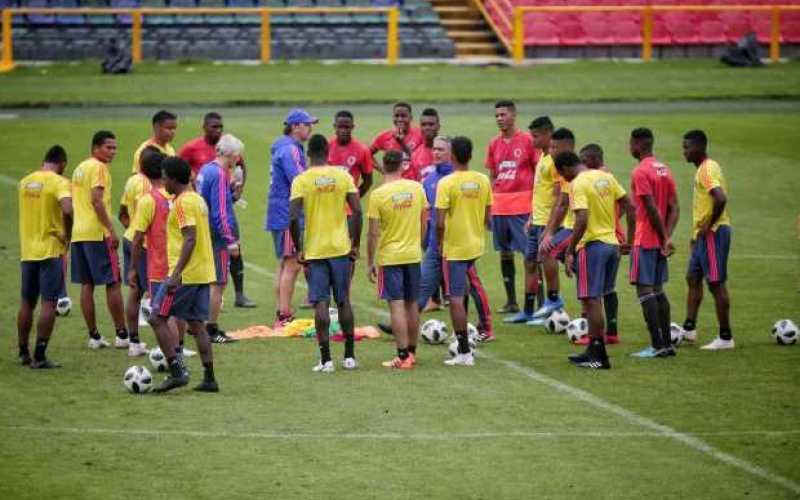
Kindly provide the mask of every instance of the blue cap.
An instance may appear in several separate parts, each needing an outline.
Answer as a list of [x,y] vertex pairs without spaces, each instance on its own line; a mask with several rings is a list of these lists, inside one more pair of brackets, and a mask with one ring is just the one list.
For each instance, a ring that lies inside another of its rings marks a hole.
[[312,124],[316,124],[319,120],[315,117],[311,115],[304,110],[300,108],[295,108],[290,111],[287,115],[285,122],[286,125],[303,124],[303,123]]

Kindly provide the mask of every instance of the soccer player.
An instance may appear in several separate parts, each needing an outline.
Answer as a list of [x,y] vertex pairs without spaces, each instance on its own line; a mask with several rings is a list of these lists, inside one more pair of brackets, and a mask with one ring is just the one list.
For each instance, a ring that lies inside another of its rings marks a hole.
[[167,220],[168,275],[155,293],[152,304],[151,322],[160,346],[167,359],[170,373],[163,383],[153,390],[157,392],[164,392],[187,385],[189,381],[189,373],[184,364],[176,333],[169,325],[168,318],[174,317],[187,322],[190,334],[195,337],[204,370],[203,381],[194,389],[203,392],[219,392],[219,387],[214,375],[212,344],[202,324],[208,319],[209,299],[209,284],[215,281],[215,274],[207,207],[202,197],[191,188],[191,168],[184,160],[172,156],[162,163],[166,191],[175,197]]
[[675,182],[668,166],[656,159],[653,153],[654,139],[652,131],[646,128],[637,128],[631,132],[629,147],[631,155],[639,161],[631,176],[631,187],[633,202],[636,209],[636,227],[630,261],[630,282],[635,285],[650,337],[651,346],[633,355],[637,358],[661,358],[675,355],[670,336],[670,305],[663,285],[668,279],[668,267],[667,258],[675,251],[671,236],[678,219],[678,205]]
[[132,244],[135,234],[135,230],[132,223],[137,211],[139,201],[145,194],[149,193],[152,187],[149,178],[144,172],[146,167],[150,170],[156,168],[160,169],[161,163],[165,157],[157,148],[148,145],[140,156],[140,167],[138,172],[130,176],[126,183],[121,201],[118,218],[125,230],[123,237],[123,277],[130,288],[126,304],[126,316],[130,343],[128,349],[128,355],[132,357],[144,355],[148,353],[146,346],[140,342],[138,331],[141,300],[148,288],[147,274],[145,264],[146,258],[140,261],[140,267],[136,272],[137,280],[132,282],[129,278],[132,265]]
[[437,241],[441,242],[440,251],[444,260],[445,280],[450,299],[450,313],[452,323],[458,343],[458,351],[455,357],[445,361],[447,365],[473,366],[475,361],[468,342],[467,321],[465,304],[468,282],[468,275],[475,262],[484,252],[486,229],[491,226],[492,200],[492,193],[490,181],[485,175],[469,170],[469,162],[472,157],[472,143],[468,138],[459,136],[454,138],[451,143],[454,172],[438,182],[436,197],[436,227]]
[[177,116],[169,111],[161,110],[152,117],[152,123],[153,135],[141,144],[134,153],[131,173],[138,173],[140,166],[140,157],[143,150],[149,146],[153,146],[166,156],[175,156],[175,151],[171,143],[175,136],[177,129]]
[[421,112],[420,123],[420,128],[424,141],[411,155],[411,169],[419,174],[419,181],[424,181],[435,169],[433,157],[433,143],[435,138],[439,135],[440,127],[440,119],[437,111],[432,108],[426,108]]
[[520,311],[516,300],[514,251],[525,255],[527,243],[525,227],[530,215],[535,170],[538,159],[538,153],[535,149],[530,135],[516,128],[516,107],[512,101],[504,100],[495,103],[495,119],[500,132],[489,144],[486,157],[485,166],[490,174],[494,202],[492,206],[492,225],[494,248],[501,254],[501,270],[507,298],[504,306],[497,311],[501,313],[516,313]]
[[[289,229],[290,222],[289,211],[291,186],[294,178],[307,169],[303,145],[311,135],[313,125],[319,121],[302,109],[296,108],[289,112],[284,123],[283,136],[277,139],[271,146],[271,180],[268,198],[268,204],[265,229],[272,234],[276,256],[279,262],[276,283],[276,295],[278,299],[275,328],[281,328],[295,319],[291,305],[297,276],[301,268],[297,260],[296,246]],[[302,224],[302,218],[298,222]]]
[[633,212],[628,209],[629,201],[623,188],[610,173],[599,170],[588,170],[573,152],[563,152],[555,156],[554,162],[559,174],[570,184],[570,199],[575,218],[573,234],[566,252],[565,263],[566,273],[570,278],[575,271],[578,283],[577,293],[587,317],[591,340],[583,354],[569,356],[569,360],[578,367],[593,369],[610,369],[611,365],[605,347],[603,335],[604,321],[601,297],[614,290],[620,253],[626,254],[630,249],[625,245],[620,246],[615,234],[616,214],[626,211],[629,235],[633,232]]
[[236,223],[230,186],[230,176],[244,150],[244,144],[231,134],[224,134],[216,144],[216,159],[202,167],[197,176],[197,190],[204,200],[209,209],[208,215],[211,232],[214,262],[216,277],[210,288],[210,302],[209,317],[206,328],[209,337],[213,343],[229,343],[237,341],[220,330],[217,322],[222,304],[222,300],[229,270],[229,255],[238,257],[239,245],[235,229]]
[[403,154],[403,178],[420,181],[419,173],[412,168],[411,157],[414,151],[423,144],[424,140],[420,129],[413,126],[413,118],[411,105],[405,102],[398,102],[393,107],[393,121],[394,127],[378,134],[371,143],[370,149],[373,156],[379,151],[400,150]]
[[[40,169],[23,178],[18,186],[20,253],[22,282],[20,307],[17,320],[18,332],[19,358],[22,365],[29,365],[34,369],[49,369],[61,366],[46,358],[46,350],[55,324],[56,304],[65,282],[65,264],[63,256],[69,244],[72,228],[73,214],[70,182],[62,176],[67,163],[67,154],[61,146],[55,145],[48,150]],[[29,338],[33,323],[33,316],[39,296],[42,300],[37,329],[34,356],[31,360],[29,346]]]
[[427,229],[426,224],[428,206],[421,183],[401,178],[402,153],[398,151],[387,151],[383,160],[384,183],[371,194],[367,215],[369,219],[368,242],[368,278],[373,284],[377,281],[380,298],[388,302],[392,327],[398,354],[392,360],[382,363],[385,367],[399,369],[412,369],[416,363],[415,354],[419,324],[418,302],[420,290],[420,263],[422,256],[422,238]]
[[335,135],[329,140],[328,165],[337,166],[346,170],[350,173],[359,191],[359,195],[362,199],[367,193],[373,184],[373,159],[370,150],[352,135],[355,125],[353,114],[347,110],[341,110],[334,117],[334,129]]
[[702,281],[704,277],[714,298],[719,327],[719,336],[711,342],[701,347],[705,350],[731,349],[735,347],[730,325],[729,311],[730,305],[726,284],[727,274],[727,263],[730,247],[731,232],[730,217],[727,208],[728,187],[719,164],[707,156],[708,138],[702,130],[692,130],[683,135],[683,157],[697,168],[694,181],[693,208],[693,222],[691,252],[686,280],[688,286],[686,319],[683,325],[687,340],[693,343],[696,339],[696,325],[697,315],[703,296]]
[[[309,139],[308,150],[310,168],[295,178],[291,188],[290,226],[293,239],[297,245],[298,261],[309,268],[309,298],[315,309],[315,325],[320,351],[320,362],[313,368],[314,372],[330,373],[334,371],[334,365],[331,359],[329,340],[329,306],[332,289],[345,342],[345,351],[342,367],[350,371],[358,366],[354,352],[354,319],[349,297],[352,263],[358,256],[362,218],[357,189],[351,176],[340,168],[326,165],[328,154],[328,142],[323,135],[314,135]],[[347,203],[353,215],[353,225],[348,227],[345,211],[341,209]],[[305,225],[301,228],[300,217],[304,211]]]
[[96,285],[105,285],[107,305],[116,329],[115,348],[128,349],[129,343],[120,284],[121,279],[118,256],[119,239],[113,227],[111,216],[111,200],[112,182],[109,167],[117,152],[117,142],[113,133],[103,130],[95,133],[92,139],[91,157],[78,165],[73,172],[72,183],[74,218],[71,248],[71,282],[81,284],[81,308],[89,333],[88,347],[92,349],[106,348],[110,345],[100,334],[97,329],[95,312],[94,289]]
[[[184,144],[178,152],[178,156],[187,161],[192,169],[192,176],[194,180],[202,167],[216,158],[215,148],[223,132],[224,127],[222,117],[219,113],[209,112],[204,116],[202,125],[203,135],[193,139]],[[241,241],[239,241],[239,248],[237,254],[230,253],[230,275],[234,283],[235,295],[234,307],[245,308],[252,308],[257,306],[244,292],[244,262],[241,249]],[[236,166],[231,181],[234,202],[241,199],[247,176],[247,167],[243,155]],[[234,218],[234,234],[239,240],[239,230],[237,222]]]

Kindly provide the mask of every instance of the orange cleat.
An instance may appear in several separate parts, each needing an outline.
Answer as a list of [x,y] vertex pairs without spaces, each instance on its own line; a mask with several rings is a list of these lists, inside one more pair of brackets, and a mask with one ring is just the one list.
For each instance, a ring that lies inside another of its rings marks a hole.
[[404,370],[414,369],[414,363],[413,359],[410,355],[407,359],[403,359],[396,357],[389,361],[383,362],[382,366],[389,368]]
[[606,335],[606,344],[619,344],[620,340],[618,335]]

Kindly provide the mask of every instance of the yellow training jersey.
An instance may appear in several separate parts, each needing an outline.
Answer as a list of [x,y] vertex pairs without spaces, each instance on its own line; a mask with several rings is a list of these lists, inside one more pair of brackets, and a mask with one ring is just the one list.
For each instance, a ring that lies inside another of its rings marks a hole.
[[148,178],[144,174],[138,173],[131,176],[126,182],[120,205],[127,207],[130,223],[123,235],[128,241],[132,241],[135,233],[132,222],[136,213],[138,201],[145,193],[149,192],[151,188],[151,184]]
[[[571,207],[572,205],[571,200],[561,226],[567,229],[573,229],[574,223],[574,214]],[[560,187],[560,192],[569,195],[571,190],[570,183],[559,174],[557,174]]]
[[435,207],[446,210],[445,229],[443,244],[443,254],[447,260],[470,260],[478,258],[484,253],[485,243],[485,208],[492,205],[492,195],[490,182],[486,176],[480,173],[472,171],[456,171],[442,179],[438,182]]
[[107,236],[105,228],[98,217],[92,204],[92,189],[99,187],[103,187],[103,203],[107,213],[111,218],[111,199],[112,181],[106,164],[94,158],[89,158],[78,165],[72,175],[72,189],[74,220],[72,235],[72,242],[93,241],[101,241]]
[[[713,210],[713,198],[709,192],[715,188],[720,188],[727,197],[728,193],[727,183],[723,175],[721,168],[718,163],[708,157],[697,169],[694,181],[693,206],[693,228],[692,239],[696,237],[699,228],[703,221],[707,220],[711,217]],[[730,219],[727,204],[712,230],[716,230],[720,225],[730,225]]]
[[187,189],[176,198],[170,211],[167,224],[167,245],[168,253],[169,273],[171,277],[179,259],[184,240],[181,229],[192,226],[196,228],[196,241],[192,254],[181,275],[182,284],[187,285],[209,284],[215,281],[216,277],[209,223],[208,209],[204,200],[198,193]]
[[598,170],[585,170],[572,180],[571,185],[570,201],[572,210],[588,210],[587,228],[576,248],[580,249],[591,241],[599,241],[618,246],[618,240],[616,234],[616,201],[626,195],[625,191],[612,174]]
[[418,263],[422,260],[421,241],[422,212],[428,206],[424,190],[420,183],[404,179],[383,184],[371,193],[367,215],[369,219],[375,219],[380,221],[381,231],[377,255],[377,263],[382,266]]
[[532,209],[532,225],[546,226],[556,199],[554,193],[555,186],[559,179],[559,175],[555,167],[553,159],[551,155],[547,154],[541,156],[537,165],[533,192]]
[[345,207],[347,194],[358,192],[351,175],[345,170],[331,166],[310,167],[292,181],[290,200],[302,199],[304,210],[304,255],[306,259],[322,259],[345,256],[351,249]]
[[64,227],[60,203],[62,199],[71,197],[71,188],[68,180],[55,172],[44,170],[40,170],[30,174],[22,179],[18,185],[20,252],[21,261],[36,261],[58,257],[64,254],[66,250],[64,238]]
[[131,173],[135,174],[140,172],[140,159],[142,151],[148,146],[152,146],[156,148],[166,156],[177,156],[174,147],[169,143],[164,146],[162,146],[156,142],[152,137],[142,143],[137,149],[134,154]]

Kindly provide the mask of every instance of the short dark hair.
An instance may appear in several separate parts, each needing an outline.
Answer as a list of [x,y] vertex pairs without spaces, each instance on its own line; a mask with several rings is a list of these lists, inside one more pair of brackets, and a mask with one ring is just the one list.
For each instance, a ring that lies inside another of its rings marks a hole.
[[152,124],[154,125],[162,123],[168,120],[177,120],[177,115],[165,110],[161,110],[153,115],[152,120]]
[[182,184],[187,184],[190,182],[191,174],[191,167],[186,161],[179,157],[168,157],[161,162],[161,167],[165,176]]
[[462,164],[466,164],[471,160],[473,147],[471,140],[464,136],[455,136],[451,142],[451,148],[452,154],[456,161]]
[[222,116],[219,113],[215,112],[210,112],[206,114],[205,113],[203,120],[204,124],[213,119],[220,120],[222,120]]
[[575,137],[572,131],[567,128],[562,127],[555,130],[552,135],[552,140],[567,140],[573,143],[575,142]]
[[705,150],[707,146],[708,142],[707,136],[704,131],[698,129],[694,129],[689,131],[684,134],[683,139],[688,141],[695,145],[701,146]]
[[557,170],[561,173],[567,168],[576,166],[580,163],[580,159],[575,153],[571,152],[562,152],[557,154],[554,160],[555,165]]
[[354,120],[354,115],[348,110],[341,110],[336,113],[336,114],[334,118],[335,121],[340,118],[349,118],[350,120]]
[[47,151],[44,158],[44,162],[49,163],[58,164],[67,162],[67,154],[65,150],[62,146],[58,145],[54,145]]
[[290,135],[292,131],[294,125],[284,124],[283,133],[285,135]]
[[592,154],[598,156],[601,161],[603,160],[603,155],[604,153],[602,147],[594,143],[590,143],[581,148],[580,152],[581,154],[585,153]]
[[634,129],[631,133],[631,138],[638,140],[645,140],[654,141],[654,136],[652,131],[649,128],[641,127]]
[[432,108],[426,108],[421,112],[421,116],[429,116],[437,118],[437,120],[439,119],[439,115],[436,109]]
[[500,100],[495,103],[495,109],[499,108],[504,107],[511,109],[512,111],[516,111],[516,107],[514,102],[511,100]]
[[536,118],[532,120],[529,126],[529,130],[546,129],[544,130],[554,131],[554,125],[551,120],[550,117],[545,115],[546,116],[541,116]]
[[400,107],[406,108],[409,112],[410,113],[412,113],[412,107],[409,103],[400,101],[402,102],[398,102],[393,105],[393,109]]
[[103,145],[106,140],[112,139],[116,139],[115,135],[111,131],[105,130],[101,130],[96,132],[93,136],[92,141],[92,147],[98,147]]
[[315,134],[311,136],[308,142],[308,156],[315,158],[327,157],[328,149],[328,141],[323,135],[319,134]]
[[166,157],[163,153],[153,146],[147,146],[142,152],[140,158],[140,170],[148,179],[162,179],[162,168],[161,166]]
[[395,150],[388,150],[383,156],[383,165],[385,173],[394,173],[398,171],[401,167],[403,162],[403,155],[401,151]]

